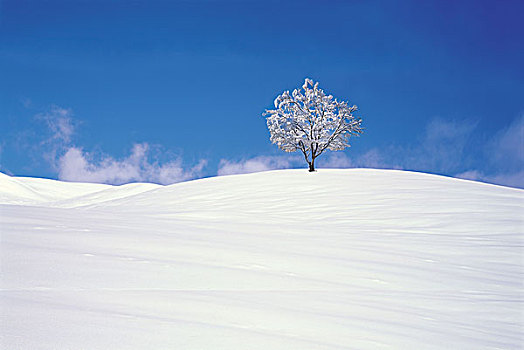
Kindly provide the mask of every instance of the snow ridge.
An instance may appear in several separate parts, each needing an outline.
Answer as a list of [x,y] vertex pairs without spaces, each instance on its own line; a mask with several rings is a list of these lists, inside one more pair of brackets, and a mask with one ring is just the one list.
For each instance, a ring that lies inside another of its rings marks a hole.
[[158,348],[181,349],[414,349],[516,349],[522,347],[524,320],[524,190],[413,172],[368,169],[322,170],[312,174],[304,170],[288,170],[202,179],[172,185],[132,184],[121,186],[66,183],[43,179],[15,178],[0,174],[1,261],[2,265],[0,347],[8,349],[105,349],[109,348],[130,349]]

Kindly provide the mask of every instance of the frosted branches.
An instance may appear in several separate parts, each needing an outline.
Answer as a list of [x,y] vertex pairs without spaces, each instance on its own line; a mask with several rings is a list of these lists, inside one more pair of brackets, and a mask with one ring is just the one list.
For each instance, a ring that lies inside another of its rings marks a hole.
[[310,171],[314,171],[314,160],[326,150],[338,151],[350,146],[349,142],[350,136],[362,134],[361,119],[354,117],[352,113],[357,110],[357,106],[349,106],[347,102],[337,100],[331,95],[326,95],[323,90],[318,88],[318,83],[306,78],[301,90],[295,89],[290,95],[289,91],[285,91],[274,100],[275,109],[265,111],[264,115],[267,116],[267,124],[271,135],[270,141],[286,152],[293,152],[300,150],[304,155],[306,161],[309,165]]

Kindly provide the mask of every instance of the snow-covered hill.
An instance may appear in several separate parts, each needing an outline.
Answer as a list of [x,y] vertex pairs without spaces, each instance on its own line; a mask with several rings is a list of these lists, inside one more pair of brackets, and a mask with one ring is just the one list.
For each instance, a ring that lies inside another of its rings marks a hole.
[[299,169],[204,179],[167,186],[136,184],[117,186],[71,183],[0,175],[1,261],[1,349],[444,349],[518,349],[524,346],[524,191],[515,189],[419,173],[370,169],[320,170],[315,174]]

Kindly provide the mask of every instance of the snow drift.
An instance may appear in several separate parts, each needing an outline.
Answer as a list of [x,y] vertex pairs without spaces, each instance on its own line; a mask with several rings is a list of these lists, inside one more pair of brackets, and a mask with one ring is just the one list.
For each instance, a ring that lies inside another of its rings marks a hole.
[[71,183],[0,175],[1,261],[1,347],[5,349],[431,349],[515,349],[523,347],[524,194],[522,190],[426,174],[388,170],[350,169],[317,171],[289,170],[211,178],[165,186],[138,184],[119,186]]

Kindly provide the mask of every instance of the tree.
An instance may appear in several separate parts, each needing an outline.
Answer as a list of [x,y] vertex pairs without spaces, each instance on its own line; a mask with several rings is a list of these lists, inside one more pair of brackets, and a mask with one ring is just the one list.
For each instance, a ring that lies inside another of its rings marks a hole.
[[282,150],[288,152],[293,152],[300,150],[303,154],[311,172],[315,171],[314,163],[316,158],[326,150],[338,151],[350,147],[349,140],[351,136],[358,135],[363,132],[361,126],[362,120],[352,115],[358,109],[355,105],[349,106],[347,102],[334,99],[332,95],[326,95],[323,90],[318,88],[318,82],[314,83],[311,79],[306,78],[301,90],[295,89],[290,95],[289,91],[285,91],[274,100],[275,110],[266,110],[263,115],[267,116],[267,125],[270,132],[270,140]]

